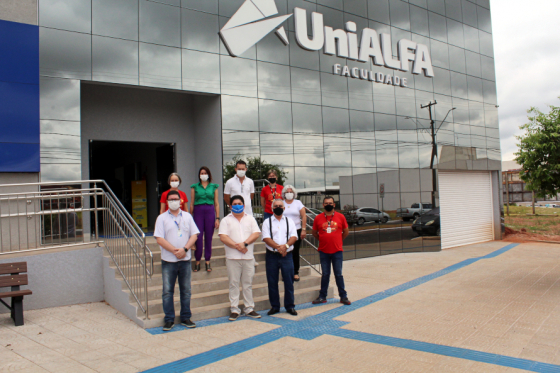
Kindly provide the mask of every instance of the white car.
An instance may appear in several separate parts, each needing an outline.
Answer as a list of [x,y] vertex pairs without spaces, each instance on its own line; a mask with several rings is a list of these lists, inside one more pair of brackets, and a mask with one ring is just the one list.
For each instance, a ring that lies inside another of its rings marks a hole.
[[367,222],[373,221],[376,222],[386,223],[390,220],[390,216],[386,213],[382,212],[378,209],[366,207],[363,207],[358,209],[351,212],[354,215],[358,225],[361,225]]

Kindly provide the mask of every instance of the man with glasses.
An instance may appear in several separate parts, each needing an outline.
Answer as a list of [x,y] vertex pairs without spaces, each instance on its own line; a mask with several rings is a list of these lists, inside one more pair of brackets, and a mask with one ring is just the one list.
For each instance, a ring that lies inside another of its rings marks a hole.
[[331,272],[331,263],[333,269],[336,283],[340,298],[340,302],[346,305],[350,305],[345,288],[342,272],[343,252],[343,241],[349,234],[348,224],[344,215],[333,210],[335,207],[334,197],[326,196],[323,201],[323,205],[325,212],[316,216],[314,220],[312,234],[319,242],[319,250],[322,271],[321,288],[319,297],[311,303],[315,304],[326,303],[326,301]]
[[240,315],[241,311],[239,307],[240,289],[241,284],[243,294],[245,315],[252,318],[261,318],[261,315],[254,311],[254,304],[252,290],[252,284],[255,271],[253,250],[254,242],[260,237],[260,230],[256,221],[252,216],[244,213],[244,197],[236,195],[231,198],[231,206],[232,212],[221,220],[219,231],[220,240],[225,244],[226,263],[229,281],[229,293],[231,313],[229,319],[231,322],[237,320]]
[[279,272],[281,271],[284,284],[284,304],[287,313],[296,316],[294,293],[294,267],[292,253],[294,244],[298,239],[297,231],[294,221],[283,215],[284,211],[284,201],[281,199],[275,199],[272,204],[272,210],[274,215],[265,220],[262,227],[262,238],[266,245],[266,269],[269,297],[271,308],[267,315],[274,315],[280,311],[280,300],[278,283],[279,281]]
[[224,200],[227,205],[231,207],[231,196],[240,195],[244,198],[245,204],[245,213],[252,216],[253,215],[251,202],[254,197],[255,189],[253,180],[246,176],[247,168],[246,162],[242,160],[238,160],[235,167],[236,175],[226,182],[224,190]]
[[197,326],[190,320],[192,316],[190,307],[191,295],[191,249],[196,243],[199,231],[191,215],[187,212],[181,210],[181,197],[178,191],[170,191],[167,195],[167,204],[170,209],[157,217],[154,235],[161,249],[162,271],[163,288],[162,297],[163,308],[165,315],[163,331],[168,331],[173,328],[175,319],[174,296],[175,283],[178,277],[181,304],[180,321],[182,325],[188,328],[193,328]]

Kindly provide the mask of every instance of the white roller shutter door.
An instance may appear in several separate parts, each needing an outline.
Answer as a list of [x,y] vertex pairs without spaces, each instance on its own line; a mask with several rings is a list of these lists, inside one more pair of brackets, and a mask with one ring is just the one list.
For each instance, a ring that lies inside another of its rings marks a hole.
[[439,195],[440,209],[441,241],[442,249],[494,240],[492,186],[490,172],[439,172]]

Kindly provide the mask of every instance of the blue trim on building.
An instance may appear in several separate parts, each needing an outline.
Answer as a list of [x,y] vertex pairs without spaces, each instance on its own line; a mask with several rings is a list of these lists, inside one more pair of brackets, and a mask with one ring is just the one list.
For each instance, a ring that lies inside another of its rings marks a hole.
[[0,172],[40,172],[40,118],[39,73],[39,27],[32,25],[0,20]]
[[[502,366],[528,370],[536,372],[560,372],[560,366],[534,361],[461,348],[359,332],[340,328],[350,323],[333,319],[335,318],[405,291],[471,265],[483,259],[488,259],[496,257],[519,245],[511,244],[489,254],[480,257],[468,259],[443,269],[357,301],[349,306],[341,306],[301,320],[293,320],[267,316],[254,321],[266,322],[280,326],[279,328],[239,341],[199,354],[151,369],[145,372],[184,372],[199,368],[231,357],[287,336],[308,340],[324,335],[330,335],[350,339],[425,352]],[[220,322],[211,322],[212,326],[226,321],[220,318]],[[202,321],[199,326],[203,325]]]

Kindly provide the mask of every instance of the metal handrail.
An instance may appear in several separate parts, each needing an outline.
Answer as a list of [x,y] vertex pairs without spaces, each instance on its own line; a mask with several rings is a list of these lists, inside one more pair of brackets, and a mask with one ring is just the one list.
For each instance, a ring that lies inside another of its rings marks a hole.
[[[149,318],[148,297],[148,278],[154,275],[154,255],[146,243],[146,235],[124,207],[104,180],[81,180],[77,181],[36,183],[2,184],[0,188],[65,186],[93,184],[93,188],[67,189],[62,188],[14,193],[0,193],[0,255],[9,253],[35,251],[95,244],[104,246],[111,257],[121,275],[146,318]],[[95,240],[86,241],[84,235],[79,242],[78,218],[76,213],[93,212],[95,221]],[[104,216],[104,233],[110,233],[101,240],[99,234],[99,212]],[[93,198],[93,206],[83,207],[84,198]],[[77,203],[81,206],[77,208],[67,208],[70,203]],[[3,252],[3,242],[9,243],[7,252]],[[2,229],[2,220],[7,222],[4,231]],[[2,238],[3,232],[9,234],[7,239]],[[30,243],[38,245],[43,247],[30,247]],[[101,197],[101,206],[98,206],[98,197]],[[10,233],[15,227],[17,235]],[[50,228],[50,236],[44,235]],[[25,237],[24,248],[20,246]],[[8,213],[1,213],[7,207]],[[16,211],[12,212],[15,203]],[[23,236],[19,233],[23,229]],[[13,240],[17,241],[14,247]],[[75,238],[71,242],[70,237]],[[53,233],[57,228],[58,232]]]
[[[300,258],[304,260],[311,268],[317,272],[317,273],[322,274],[322,273],[319,265],[319,269],[315,268],[315,265],[311,264],[304,256],[300,255]],[[317,252],[319,252],[318,247],[315,246],[311,241],[304,237],[303,242],[304,242],[311,247]],[[304,206],[306,213],[312,215],[313,218],[316,218],[317,214],[314,213],[306,207]],[[313,227],[313,226],[308,223],[310,222],[306,221],[306,228],[310,228],[312,231]]]

